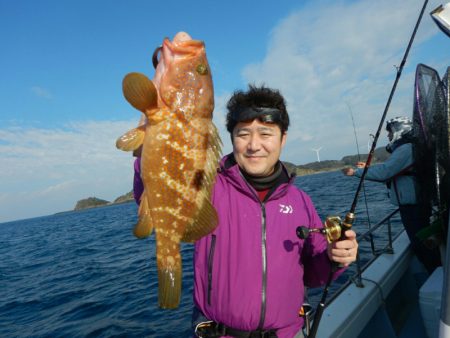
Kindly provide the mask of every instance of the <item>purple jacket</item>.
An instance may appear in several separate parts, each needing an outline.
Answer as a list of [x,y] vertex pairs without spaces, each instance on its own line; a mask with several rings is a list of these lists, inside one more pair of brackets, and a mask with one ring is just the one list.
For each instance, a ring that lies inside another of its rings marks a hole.
[[133,189],[133,196],[137,204],[140,204],[140,199],[144,189],[143,183],[140,174],[140,162],[141,158],[137,157],[134,162],[134,168]]
[[207,318],[234,328],[243,330],[268,329],[277,329],[278,338],[294,337],[302,326],[304,320],[297,315],[304,301],[304,286],[315,287],[325,284],[329,275],[331,265],[326,252],[327,242],[323,236],[314,234],[304,241],[296,237],[296,228],[301,225],[309,227],[323,227],[322,223],[309,196],[293,185],[293,178],[286,184],[280,185],[264,203],[260,202],[253,188],[246,183],[241,175],[237,165],[224,169],[225,158],[221,163],[221,170],[217,176],[212,197],[212,201],[218,213],[219,223],[214,232],[196,242],[194,261],[195,282],[194,287],[194,300],[197,307]]

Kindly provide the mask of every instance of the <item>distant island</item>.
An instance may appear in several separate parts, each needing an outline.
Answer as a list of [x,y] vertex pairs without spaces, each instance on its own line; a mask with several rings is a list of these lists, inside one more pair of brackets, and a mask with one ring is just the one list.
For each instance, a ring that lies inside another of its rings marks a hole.
[[105,206],[107,205],[125,203],[129,202],[134,201],[133,192],[134,191],[130,191],[130,192],[120,196],[117,198],[112,202],[94,197],[90,197],[83,199],[79,200],[76,204],[74,209],[75,211],[89,208],[93,208],[101,206]]
[[[304,165],[297,165],[287,162],[283,162],[287,168],[291,172],[295,172],[297,176],[301,176],[319,173],[324,172],[340,170],[346,167],[354,166],[359,160],[364,162],[367,160],[368,154],[362,154],[358,155],[351,155],[345,156],[340,160],[328,160],[312,162]],[[375,149],[371,162],[372,164],[384,162],[388,158],[390,154],[386,151],[384,146]]]
[[[340,160],[328,160],[312,162],[304,165],[296,165],[289,162],[282,161],[290,173],[292,172],[299,176],[309,175],[319,173],[339,170],[346,167],[353,166],[359,161],[366,161],[368,154],[362,154],[360,155],[353,155],[345,156]],[[94,197],[89,197],[78,201],[75,206],[74,210],[80,210],[115,204],[125,203],[134,201],[133,190],[127,193],[118,197],[112,202]],[[377,163],[384,162],[389,156],[389,154],[384,147],[379,147],[374,152],[372,159],[372,163]]]

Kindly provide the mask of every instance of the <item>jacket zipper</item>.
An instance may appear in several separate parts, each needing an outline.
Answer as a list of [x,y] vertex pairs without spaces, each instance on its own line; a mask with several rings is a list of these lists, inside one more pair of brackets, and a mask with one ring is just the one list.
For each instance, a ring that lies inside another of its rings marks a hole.
[[[279,186],[274,186],[268,193],[264,199],[264,201],[260,203],[262,214],[262,249],[262,300],[261,305],[260,320],[258,325],[258,329],[263,329],[265,319],[266,307],[267,280],[267,258],[266,227],[266,214],[265,203],[276,189]],[[254,190],[241,173],[242,178],[249,188],[252,193],[256,198],[259,202],[259,198]]]
[[265,319],[266,307],[266,300],[267,278],[267,263],[266,240],[266,212],[264,203],[261,203],[262,217],[262,247],[262,293],[261,298],[262,296],[261,309],[260,320],[258,326],[259,329],[263,329]]
[[208,295],[207,302],[208,300],[208,305],[211,305],[211,300],[212,280],[212,275],[213,261],[215,246],[216,236],[217,235],[213,234],[211,240],[211,244],[209,253],[208,258]]

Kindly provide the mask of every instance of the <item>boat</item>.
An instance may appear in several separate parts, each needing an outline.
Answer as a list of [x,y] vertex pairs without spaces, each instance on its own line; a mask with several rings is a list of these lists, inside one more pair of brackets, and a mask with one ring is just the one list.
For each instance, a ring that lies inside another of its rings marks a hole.
[[[390,231],[392,222],[398,220],[399,209],[390,212],[374,226],[358,237],[359,243],[370,240],[377,231],[384,231],[389,239],[383,250],[375,250],[371,259],[363,265],[358,263],[356,271],[324,305],[323,313],[317,318],[321,323],[315,327],[314,334],[309,335],[311,328],[306,327],[306,336],[323,338],[389,337],[420,338],[450,337],[450,270],[445,268],[450,259],[450,234],[447,230],[450,226],[448,208],[450,204],[449,181],[450,166],[449,139],[450,95],[448,86],[450,81],[450,66],[442,77],[431,67],[419,63],[416,69],[414,116],[414,129],[421,141],[416,147],[418,153],[427,153],[428,166],[423,168],[429,179],[427,195],[433,208],[430,230],[433,226],[441,230],[442,242],[440,246],[443,265],[429,275],[414,254],[405,230],[393,237]],[[311,317],[306,323],[315,321]],[[450,8],[447,4],[444,9]]]
[[[386,338],[394,337],[413,338],[438,337],[437,333],[439,329],[439,315],[443,277],[442,267],[437,268],[430,277],[412,251],[407,234],[403,230],[399,235],[361,269],[362,271],[353,276],[334,294],[325,307],[316,337],[369,338],[382,336]],[[383,229],[398,212],[398,209],[386,217],[372,229]],[[374,232],[371,230],[358,238],[360,242]],[[449,337],[450,335],[442,335],[439,337]]]

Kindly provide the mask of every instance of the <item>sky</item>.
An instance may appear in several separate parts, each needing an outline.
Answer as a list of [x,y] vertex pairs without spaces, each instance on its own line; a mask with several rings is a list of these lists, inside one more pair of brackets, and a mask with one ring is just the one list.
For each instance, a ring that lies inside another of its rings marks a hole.
[[[321,160],[338,160],[347,155],[367,153],[371,135],[376,132],[396,75],[423,4],[422,0],[296,0],[222,1],[56,0],[0,0],[0,222],[30,218],[73,209],[78,200],[93,196],[111,201],[132,189],[132,154],[116,150],[115,139],[137,124],[141,114],[127,103],[122,93],[122,79],[128,72],[142,72],[152,79],[154,72],[151,61],[154,49],[167,37],[172,38],[178,31],[187,31],[194,39],[204,40],[214,82],[215,98],[214,120],[224,144],[223,155],[232,151],[229,136],[224,127],[226,102],[234,90],[245,90],[249,84],[260,84],[279,89],[286,99],[291,122],[281,159],[298,165]],[[450,40],[435,25],[429,14],[443,0],[433,0],[428,3],[386,118],[402,115],[411,116],[415,69],[418,63],[426,64],[443,75],[449,66]],[[383,131],[377,145],[386,145],[386,135]]]

